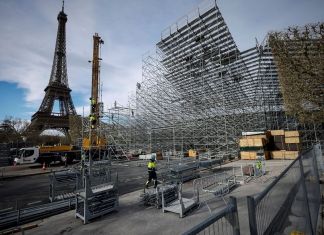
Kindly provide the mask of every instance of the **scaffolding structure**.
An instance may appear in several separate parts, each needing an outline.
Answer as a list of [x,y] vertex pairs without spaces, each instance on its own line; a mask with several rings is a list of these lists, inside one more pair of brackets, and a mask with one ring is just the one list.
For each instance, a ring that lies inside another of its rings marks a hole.
[[168,155],[181,156],[190,149],[194,149],[201,153],[222,158],[238,156],[238,140],[243,131],[261,131],[273,129],[300,130],[305,131],[304,138],[307,145],[316,139],[317,128],[312,124],[301,124],[294,118],[286,115],[276,66],[269,43],[268,37],[261,43],[245,51],[239,51],[215,1],[207,0],[195,10],[182,18],[161,33],[161,40],[157,43],[155,52],[144,54],[142,64],[142,81],[136,85],[136,93],[130,97],[128,107],[122,107],[116,104],[103,115],[106,122],[102,130],[106,135],[110,148],[115,148],[115,153],[126,156],[131,152],[162,152]]
[[275,93],[278,86],[277,80],[267,80],[267,83],[260,83],[260,72],[265,77],[273,74],[272,67],[273,61],[269,59],[264,48],[261,53],[259,46],[241,53],[238,49],[228,28],[217,6],[214,1],[209,1],[162,32],[161,39],[157,44],[155,53],[145,55],[143,59],[143,81],[137,84],[135,100],[136,104],[135,146],[150,146],[152,151],[169,151],[180,153],[193,149],[200,151],[208,151],[212,155],[226,156],[230,155],[237,156],[237,140],[242,131],[267,129],[264,111],[265,102],[263,89],[273,88],[269,92]]

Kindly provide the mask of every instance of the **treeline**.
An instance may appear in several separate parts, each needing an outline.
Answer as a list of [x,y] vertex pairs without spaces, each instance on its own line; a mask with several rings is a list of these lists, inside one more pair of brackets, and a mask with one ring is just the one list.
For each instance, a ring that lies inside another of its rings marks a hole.
[[[30,121],[19,118],[14,117],[10,116],[6,118],[0,122],[0,143],[9,143],[12,148],[19,148],[28,146],[41,145],[69,144],[65,136],[61,135],[59,132],[55,132],[43,134],[39,136],[33,135],[26,133],[26,131],[30,123]],[[28,139],[27,137],[28,134]]]

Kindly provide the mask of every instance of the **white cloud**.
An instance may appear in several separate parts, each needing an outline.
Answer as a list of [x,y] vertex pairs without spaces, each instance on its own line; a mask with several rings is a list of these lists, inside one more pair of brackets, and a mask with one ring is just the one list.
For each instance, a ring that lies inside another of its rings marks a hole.
[[[161,31],[166,28],[197,5],[201,0],[166,0],[162,1],[142,0],[125,0],[121,1],[115,0],[108,1],[100,0],[66,0],[65,11],[69,15],[66,27],[67,47],[67,61],[69,85],[72,90],[72,95],[79,99],[74,101],[78,113],[82,114],[82,106],[88,107],[91,85],[91,65],[87,61],[92,59],[92,36],[96,32],[104,39],[105,43],[102,47],[102,54],[103,62],[101,70],[101,77],[103,85],[103,100],[105,107],[111,106],[116,99],[119,104],[127,105],[129,93],[135,91],[136,82],[141,81],[141,55],[154,46],[160,38]],[[29,1],[12,0],[8,1],[0,1],[0,81],[15,83],[25,90],[25,103],[32,111],[36,111],[44,96],[44,89],[49,81],[55,44],[57,27],[57,15],[61,8],[60,1],[31,0]],[[254,36],[262,39],[263,33],[274,28],[286,27],[285,17],[273,19],[271,12],[277,12],[277,5],[289,6],[294,5],[293,12],[287,12],[289,23],[308,21],[312,19],[323,19],[323,15],[319,18],[322,7],[317,7],[321,0],[314,0],[311,4],[303,3],[301,8],[291,0],[281,4],[279,0],[274,4],[270,4],[269,15],[259,20],[255,18],[265,13],[257,9],[267,9],[269,4],[266,2],[262,3],[256,0],[248,0],[243,3],[237,3],[220,0],[218,3],[225,18],[228,22],[235,41],[245,49],[254,45]],[[307,4],[307,10],[313,9],[312,14],[296,14],[303,11]],[[246,7],[234,7],[239,4]],[[247,15],[243,10],[252,14]],[[254,9],[253,13],[250,8]]]
[[90,114],[90,106],[88,105],[84,106],[77,106],[75,107],[77,114],[83,116],[83,114],[85,118],[87,116]]

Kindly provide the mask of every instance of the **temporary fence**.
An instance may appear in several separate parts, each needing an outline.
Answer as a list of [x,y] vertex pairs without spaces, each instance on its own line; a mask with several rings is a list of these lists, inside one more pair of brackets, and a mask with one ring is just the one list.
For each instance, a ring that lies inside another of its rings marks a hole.
[[[247,196],[249,220],[250,234],[254,235],[261,234],[316,234],[317,230],[317,223],[320,206],[320,191],[319,172],[323,172],[323,157],[320,144],[316,144],[312,148],[298,156],[279,176],[260,193],[254,196]],[[234,197],[230,197],[229,203],[220,211],[211,215],[210,217],[188,231],[183,235],[204,234],[240,234],[240,231],[238,219],[236,199]],[[247,235],[247,230],[243,232]]]
[[317,222],[320,204],[320,191],[319,178],[317,166],[318,159],[322,158],[322,154],[320,150],[320,145],[318,144],[311,149],[303,153],[288,166],[266,189],[256,196],[247,196],[250,231],[252,235],[261,234],[272,234],[279,233],[288,234],[295,231],[305,234],[316,234]]
[[236,200],[234,197],[230,197],[230,199],[226,207],[217,213],[213,214],[209,218],[202,222],[183,234],[184,235],[207,234],[220,234],[218,235],[228,234],[239,235],[240,233],[239,228],[239,224],[237,210],[237,205]]

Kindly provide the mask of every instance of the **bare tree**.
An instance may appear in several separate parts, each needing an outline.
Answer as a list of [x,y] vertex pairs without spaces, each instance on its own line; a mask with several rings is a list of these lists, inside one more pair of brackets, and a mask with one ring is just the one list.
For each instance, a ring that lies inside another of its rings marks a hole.
[[23,136],[22,136],[24,132],[27,128],[29,124],[29,121],[18,118],[15,118],[11,116],[7,117],[4,118],[0,127],[0,142],[12,142],[23,141]]

